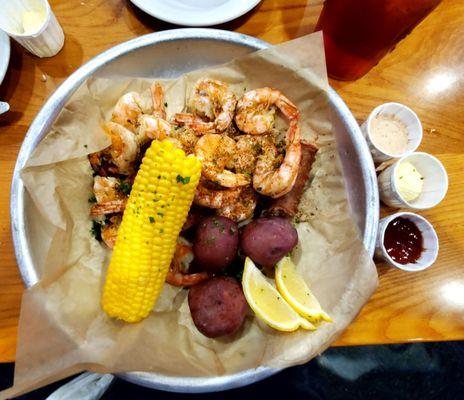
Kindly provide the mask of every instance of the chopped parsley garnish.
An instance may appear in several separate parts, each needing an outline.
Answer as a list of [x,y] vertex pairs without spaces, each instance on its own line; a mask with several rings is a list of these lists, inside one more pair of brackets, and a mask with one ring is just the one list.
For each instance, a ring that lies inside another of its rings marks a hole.
[[101,232],[101,224],[94,220],[92,222],[92,226],[90,230],[91,234],[95,237],[96,240],[100,242],[102,241]]
[[168,107],[168,103],[166,101],[164,104],[165,107]]
[[182,175],[177,175],[176,180],[178,183],[187,184],[190,182],[190,176],[184,177],[180,176]]
[[149,219],[150,223],[154,223],[155,222],[155,218],[153,216],[149,216]]
[[95,195],[93,195],[88,198],[88,202],[91,204],[93,204],[97,202]]
[[131,191],[131,187],[132,187],[130,183],[125,181],[124,181],[119,184],[118,189],[120,192],[127,196],[129,195]]

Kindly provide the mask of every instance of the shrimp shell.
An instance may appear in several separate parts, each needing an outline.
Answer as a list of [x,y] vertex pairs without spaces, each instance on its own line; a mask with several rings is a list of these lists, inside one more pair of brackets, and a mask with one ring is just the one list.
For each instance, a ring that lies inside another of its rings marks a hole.
[[235,118],[235,121],[239,129],[246,133],[255,135],[259,135],[271,132],[274,126],[275,116],[275,108],[279,109],[282,113],[289,121],[298,120],[299,116],[299,110],[293,103],[278,90],[268,87],[263,87],[246,92],[238,102]]
[[250,183],[250,177],[244,174],[236,173],[224,168],[233,166],[233,158],[236,151],[236,145],[235,141],[227,136],[215,134],[206,134],[199,139],[195,146],[195,154],[202,163],[202,172],[203,176],[210,180],[223,186],[230,188],[247,185]]
[[279,158],[275,145],[270,145],[265,147],[263,154],[259,156],[253,176],[253,186],[256,191],[264,195],[276,198],[283,196],[292,189],[299,171],[301,155],[300,131],[297,121],[292,121],[287,134],[287,142],[285,154],[283,161],[276,169],[275,165]]

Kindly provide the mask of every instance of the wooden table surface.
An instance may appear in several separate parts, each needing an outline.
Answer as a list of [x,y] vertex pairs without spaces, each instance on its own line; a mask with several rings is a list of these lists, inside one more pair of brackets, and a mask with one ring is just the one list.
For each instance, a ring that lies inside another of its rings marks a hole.
[[[368,74],[355,82],[331,82],[361,123],[376,105],[386,101],[398,101],[416,110],[423,124],[424,137],[420,150],[432,153],[443,162],[448,172],[450,185],[446,198],[438,207],[420,213],[433,223],[440,239],[440,254],[434,266],[424,272],[408,273],[379,264],[380,286],[355,321],[335,345],[350,345],[421,341],[464,340],[464,211],[462,207],[464,195],[464,38],[464,3],[460,0],[446,0]],[[40,59],[27,54],[17,43],[12,43],[12,56],[7,76],[0,89],[0,99],[10,102],[11,111],[0,119],[0,206],[0,362],[14,361],[18,318],[23,287],[14,256],[10,229],[9,206],[9,188],[16,157],[29,125],[45,101],[58,85],[85,62],[111,46],[143,34],[176,27],[152,18],[137,9],[127,0],[52,0],[51,5],[64,29],[66,40],[63,50],[54,58]],[[312,32],[321,8],[322,0],[265,0],[252,11],[239,19],[217,27],[256,36],[271,43],[279,43]],[[391,214],[394,210],[383,209],[382,214]]]

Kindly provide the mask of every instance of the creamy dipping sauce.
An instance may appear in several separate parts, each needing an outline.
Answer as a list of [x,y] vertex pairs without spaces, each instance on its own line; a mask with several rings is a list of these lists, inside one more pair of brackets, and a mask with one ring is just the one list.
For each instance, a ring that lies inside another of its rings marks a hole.
[[419,197],[422,192],[423,188],[423,177],[412,163],[406,161],[399,164],[397,168],[394,176],[396,188],[399,194],[405,201],[410,202],[414,201]]
[[377,114],[370,122],[370,137],[373,144],[378,148],[386,153],[394,155],[399,155],[405,152],[408,148],[408,133],[407,126],[395,116],[387,114]]

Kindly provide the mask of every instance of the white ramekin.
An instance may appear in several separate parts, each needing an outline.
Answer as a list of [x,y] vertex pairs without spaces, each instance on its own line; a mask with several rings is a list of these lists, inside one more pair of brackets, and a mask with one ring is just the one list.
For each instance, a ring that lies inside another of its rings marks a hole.
[[[406,106],[399,103],[392,102],[379,105],[372,111],[365,122],[361,126],[362,131],[367,140],[374,162],[383,162],[393,158],[398,158],[409,154],[415,151],[421,142],[423,133],[421,123],[416,113]],[[408,147],[402,154],[395,154],[389,153],[374,144],[371,137],[371,122],[376,116],[381,114],[394,116],[397,119],[404,123],[407,128],[408,140]]]
[[[52,10],[47,0],[8,0],[0,10],[0,28],[12,38],[33,54],[39,57],[50,57],[55,55],[60,51],[64,44],[64,33]],[[28,34],[24,34],[18,33],[17,27],[21,25],[22,12],[35,10],[39,7],[45,9],[46,15],[41,27],[35,32]]]
[[[432,265],[435,261],[438,255],[439,247],[438,237],[432,225],[424,218],[418,214],[407,212],[399,212],[380,220],[376,243],[375,256],[384,260],[394,267],[411,272],[424,270]],[[423,251],[416,263],[402,264],[395,262],[388,254],[385,247],[384,242],[385,231],[390,222],[391,222],[398,217],[401,217],[409,220],[416,224],[422,235],[423,239]]]
[[[420,210],[428,209],[433,207],[440,203],[446,195],[448,188],[448,177],[445,169],[441,162],[436,158],[429,154],[421,152],[416,152],[401,158],[392,165],[386,168],[378,177],[378,183],[380,198],[385,205],[396,208],[408,208]],[[423,183],[423,190],[417,199],[410,202],[406,201],[398,192],[395,179],[395,175],[399,165],[405,161],[410,162],[424,178]]]

